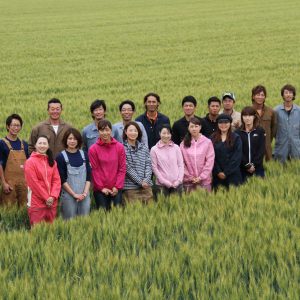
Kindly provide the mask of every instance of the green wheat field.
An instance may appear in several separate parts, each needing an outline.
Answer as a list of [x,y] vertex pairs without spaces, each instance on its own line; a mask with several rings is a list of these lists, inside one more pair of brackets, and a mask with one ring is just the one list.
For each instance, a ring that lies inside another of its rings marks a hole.
[[[212,95],[220,96],[225,90],[234,91],[237,97],[236,106],[238,110],[251,103],[251,88],[258,84],[266,85],[268,94],[267,104],[274,106],[281,103],[280,88],[288,82],[300,89],[300,2],[296,0],[248,0],[213,0],[209,1],[183,0],[113,0],[109,1],[99,0],[0,0],[0,91],[1,107],[0,134],[5,135],[5,118],[12,113],[18,113],[25,119],[21,137],[27,141],[32,127],[47,116],[47,101],[54,96],[63,102],[63,118],[80,130],[91,121],[89,106],[94,99],[105,99],[108,107],[107,118],[113,122],[119,121],[118,104],[129,97],[137,104],[137,115],[143,112],[143,96],[150,91],[158,93],[162,101],[160,111],[168,115],[172,122],[182,116],[181,99],[190,93],[198,99],[197,115],[203,116],[206,111],[206,101]],[[108,213],[93,211],[91,216],[66,222],[58,219],[53,226],[41,225],[29,231],[26,210],[0,208],[0,299],[300,299],[300,162],[293,162],[283,166],[273,162],[266,166],[266,180],[253,179],[240,188],[208,195],[201,191],[182,198],[161,199],[147,207],[137,204]]]

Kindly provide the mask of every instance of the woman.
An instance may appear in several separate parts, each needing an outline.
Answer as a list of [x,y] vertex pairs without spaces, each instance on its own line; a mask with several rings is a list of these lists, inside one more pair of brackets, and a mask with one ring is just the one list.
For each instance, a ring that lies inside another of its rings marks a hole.
[[139,200],[144,203],[148,203],[153,199],[152,188],[152,179],[151,181],[152,171],[150,154],[147,146],[141,142],[142,134],[141,130],[139,126],[136,122],[130,121],[125,125],[123,133],[124,146],[126,155],[126,174],[124,188],[123,193],[125,202],[133,202]]
[[201,120],[194,117],[190,119],[188,127],[188,131],[186,135],[180,145],[180,148],[183,156],[184,162],[184,180],[183,178],[185,192],[189,192],[198,188],[202,188],[208,190],[206,191],[211,191],[211,176],[214,163],[215,154],[211,140],[206,137],[200,133],[202,126]]
[[211,137],[214,146],[215,154],[215,162],[213,170],[213,187],[216,188],[221,185],[227,188],[231,185],[238,185],[242,183],[242,178],[240,170],[240,167],[242,155],[242,145],[240,137],[236,134],[231,131],[231,127],[232,119],[229,115],[224,114],[220,114],[217,118],[217,123],[218,127],[216,132]]
[[28,212],[31,226],[44,221],[49,223],[53,222],[56,216],[56,210],[61,187],[61,183],[57,165],[49,148],[49,139],[45,136],[39,136],[35,145],[35,150],[25,164],[25,179],[28,186]]
[[96,143],[91,146],[88,153],[91,165],[94,194],[97,209],[102,208],[110,211],[112,203],[115,206],[121,205],[122,201],[122,188],[123,188],[126,171],[126,157],[123,145],[111,137],[112,129],[111,123],[107,120],[100,120],[98,124],[99,138]]
[[57,157],[56,159],[61,180],[62,188],[61,197],[62,215],[64,219],[69,219],[79,215],[87,215],[90,211],[90,201],[91,203],[89,192],[91,177],[91,171],[87,154],[80,149],[82,145],[82,138],[80,132],[74,128],[70,128],[65,133],[63,137],[62,142],[65,148]]
[[182,185],[184,173],[184,167],[183,158],[179,146],[177,145],[171,140],[172,136],[172,131],[169,123],[161,126],[159,133],[160,139],[155,146],[151,148],[150,155],[152,163],[153,174],[154,173],[156,177],[156,186],[157,190],[167,196],[173,193],[177,193],[182,194]]
[[249,177],[254,175],[264,177],[264,173],[263,160],[265,152],[265,132],[263,128],[258,125],[258,121],[255,109],[249,106],[243,109],[241,113],[242,127],[235,132],[241,137],[242,143],[242,149],[243,153],[241,165],[241,170],[242,176],[244,181]]

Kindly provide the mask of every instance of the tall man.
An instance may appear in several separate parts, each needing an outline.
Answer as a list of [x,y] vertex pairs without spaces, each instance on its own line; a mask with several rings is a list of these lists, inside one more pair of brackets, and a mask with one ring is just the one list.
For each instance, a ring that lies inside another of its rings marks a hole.
[[[135,105],[133,101],[129,100],[125,100],[120,103],[119,108],[120,113],[122,118],[122,121],[117,123],[113,125],[112,130],[112,134],[115,139],[122,143],[123,143],[123,132],[125,125],[131,121],[132,121],[133,116],[135,111]],[[148,140],[147,133],[142,123],[138,121],[137,122],[142,132],[142,137],[141,142],[143,142],[147,147],[148,145]]]
[[64,134],[71,126],[63,121],[61,118],[62,108],[62,104],[60,100],[55,98],[53,98],[48,101],[48,107],[47,111],[50,118],[40,123],[35,127],[32,130],[29,140],[29,150],[30,154],[35,148],[35,144],[39,136],[44,135],[48,137],[49,141],[49,147],[53,153],[54,157],[56,157],[58,153],[62,151],[64,148],[62,141]]
[[283,99],[283,104],[277,106],[275,109],[277,116],[277,129],[275,147],[274,151],[274,155],[275,159],[279,160],[284,163],[286,160],[295,158],[300,159],[300,107],[294,104],[296,93],[295,87],[289,84],[287,84],[281,88],[281,95]]
[[23,122],[21,117],[17,114],[11,114],[6,120],[7,136],[0,141],[0,174],[2,186],[1,203],[8,205],[17,204],[20,206],[25,205],[27,198],[27,186],[25,182],[24,171],[24,163],[29,156],[27,143],[19,139],[18,135],[22,128]]
[[232,129],[234,130],[240,127],[241,125],[241,113],[234,110],[234,106],[236,98],[233,92],[224,92],[222,96],[222,100],[223,108],[220,112],[220,114],[223,113],[227,115],[231,116],[232,120]]
[[136,122],[137,121],[141,122],[144,126],[147,133],[149,150],[158,142],[160,138],[159,134],[160,126],[164,124],[169,124],[170,126],[170,121],[168,117],[158,112],[158,109],[161,102],[160,99],[159,95],[158,95],[154,93],[149,93],[144,97],[144,101],[145,109],[146,109],[145,113],[136,118]]

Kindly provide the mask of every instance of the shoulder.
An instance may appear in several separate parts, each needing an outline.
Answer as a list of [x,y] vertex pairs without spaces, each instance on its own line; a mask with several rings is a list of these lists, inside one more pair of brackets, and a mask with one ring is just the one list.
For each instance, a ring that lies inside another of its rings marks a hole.
[[134,120],[142,122],[146,117],[146,114],[144,113],[140,115]]
[[169,118],[165,115],[159,112],[158,113],[158,118],[162,120],[160,121],[165,121],[169,122]]
[[265,134],[265,129],[264,131],[263,127],[259,126],[256,128],[257,133],[260,133]]
[[32,131],[37,131],[41,128],[43,128],[50,125],[48,120],[45,120],[39,123],[33,127]]

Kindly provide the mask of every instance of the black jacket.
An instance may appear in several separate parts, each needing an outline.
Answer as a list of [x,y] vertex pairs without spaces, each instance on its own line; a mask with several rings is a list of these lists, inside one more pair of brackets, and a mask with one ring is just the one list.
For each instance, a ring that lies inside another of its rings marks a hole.
[[217,130],[218,126],[216,121],[213,121],[209,119],[209,114],[208,114],[203,118],[202,119],[203,123],[201,131],[202,134],[209,138],[210,138],[213,133]]

